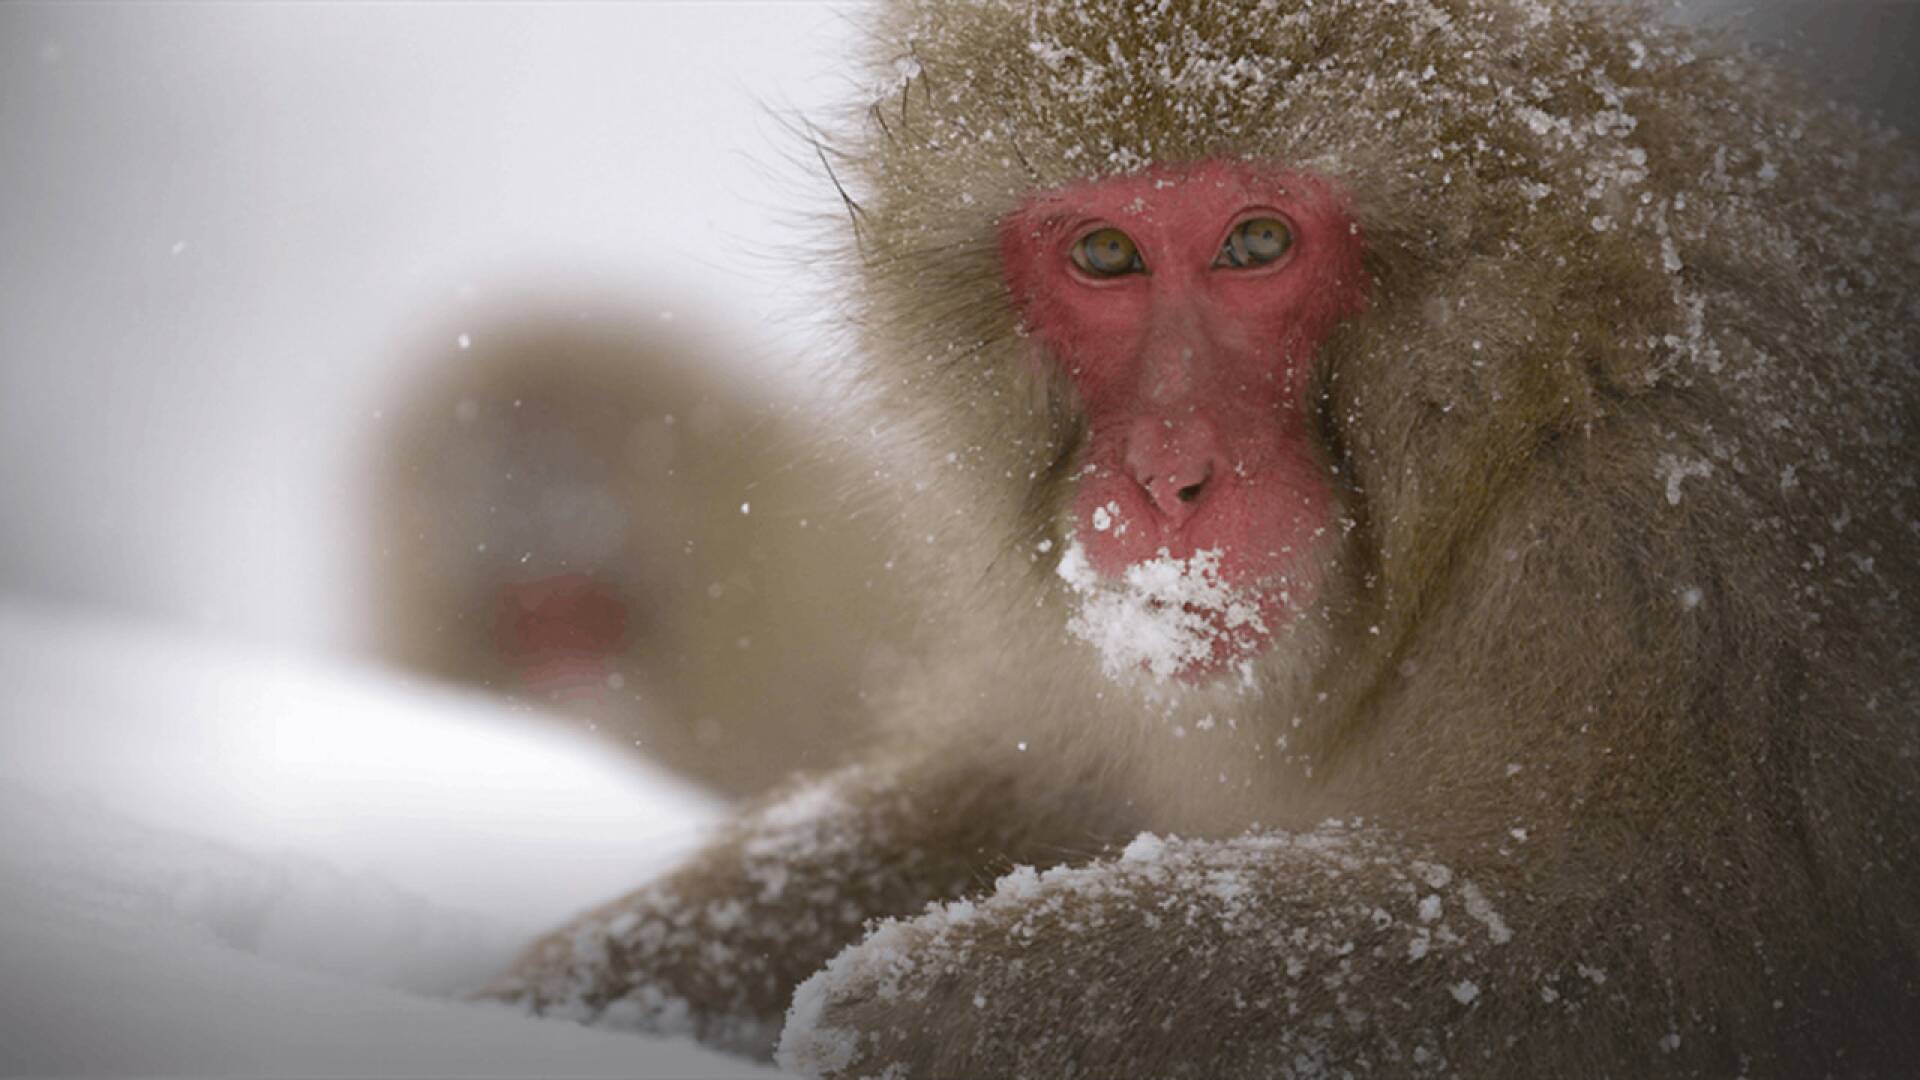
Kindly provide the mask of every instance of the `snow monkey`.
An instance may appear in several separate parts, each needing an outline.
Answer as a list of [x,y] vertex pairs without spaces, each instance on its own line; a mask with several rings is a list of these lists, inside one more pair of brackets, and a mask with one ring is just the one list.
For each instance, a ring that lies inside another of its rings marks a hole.
[[776,396],[724,379],[712,362],[727,346],[696,331],[662,335],[659,324],[601,311],[565,317],[530,306],[526,313],[454,338],[396,421],[375,484],[372,566],[381,651],[405,666],[557,707],[623,744],[730,795],[758,792],[798,767],[831,767],[862,734],[862,687],[905,657],[888,643],[896,602],[883,598],[886,549],[845,502],[837,454],[806,452]]
[[928,666],[885,703],[896,730],[850,766],[795,781],[754,805],[686,866],[538,940],[488,992],[552,1015],[683,1032],[824,1077],[1910,1076],[1920,1056],[1920,490],[1914,450],[1920,162],[1897,138],[1639,7],[1522,0],[896,0],[870,8],[863,98],[821,148],[842,194],[856,328],[914,571],[928,593]]

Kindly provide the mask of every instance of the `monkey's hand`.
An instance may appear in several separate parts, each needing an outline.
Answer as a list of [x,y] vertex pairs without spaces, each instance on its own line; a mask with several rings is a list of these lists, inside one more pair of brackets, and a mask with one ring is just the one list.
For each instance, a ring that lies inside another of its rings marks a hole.
[[1412,1074],[1446,1071],[1450,1056],[1478,1051],[1477,1022],[1491,993],[1539,995],[1538,985],[1514,986],[1519,946],[1489,892],[1445,867],[1408,856],[1379,837],[1331,825],[1309,835],[1252,835],[1228,842],[1161,841],[1143,834],[1118,859],[1037,873],[1026,867],[1005,876],[990,897],[933,906],[916,919],[885,922],[798,988],[777,1058],[784,1068],[811,1077],[1010,1078],[1337,1075],[1344,1069]]
[[482,991],[482,996],[593,1024],[694,1037],[729,1051],[768,1058],[795,985],[859,935],[866,920],[915,912],[931,902],[960,896],[983,880],[981,851],[1006,851],[1009,840],[991,807],[998,793],[977,783],[964,799],[946,789],[946,776],[921,762],[873,762],[793,784],[744,813],[711,845],[670,876],[579,917],[531,945],[511,969]]

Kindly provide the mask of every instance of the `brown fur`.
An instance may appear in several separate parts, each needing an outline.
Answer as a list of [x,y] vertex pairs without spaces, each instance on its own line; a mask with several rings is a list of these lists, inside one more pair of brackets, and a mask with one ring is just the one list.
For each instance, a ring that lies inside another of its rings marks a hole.
[[[844,759],[867,730],[866,688],[905,662],[879,534],[850,510],[840,454],[796,452],[800,443],[785,405],[714,370],[721,345],[686,331],[673,336],[620,317],[531,314],[475,330],[464,350],[451,345],[395,420],[395,435],[383,449],[374,494],[376,619],[382,652],[407,667],[560,707],[608,737],[730,794],[757,793],[796,768],[826,768]],[[616,589],[626,605],[626,632],[611,686],[577,688],[561,700],[522,684],[502,655],[495,627],[504,585],[578,572]]]
[[[897,699],[903,734],[869,762],[765,802],[690,866],[540,942],[494,991],[550,1010],[673,1027],[762,1051],[798,978],[780,1060],[807,1075],[915,1077],[1471,1075],[1905,1076],[1920,1070],[1920,643],[1914,332],[1920,265],[1920,170],[1910,149],[1756,65],[1628,9],[1512,0],[899,1],[878,12],[866,70],[883,89],[848,122],[833,165],[852,203],[857,326],[905,509],[943,663]],[[996,264],[993,229],[1027,191],[1221,153],[1318,171],[1350,192],[1376,280],[1372,310],[1337,333],[1318,360],[1317,432],[1344,516],[1325,596],[1242,688],[1116,685],[1063,629],[1070,607],[1052,567],[1072,529],[1064,505],[1080,435],[1070,394],[1039,376]]]

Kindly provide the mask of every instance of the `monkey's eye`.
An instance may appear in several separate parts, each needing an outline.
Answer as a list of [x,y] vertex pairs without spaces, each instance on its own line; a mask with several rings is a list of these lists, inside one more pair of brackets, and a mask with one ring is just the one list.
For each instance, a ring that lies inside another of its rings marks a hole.
[[1097,277],[1112,277],[1144,272],[1144,265],[1136,246],[1127,234],[1116,228],[1102,228],[1087,235],[1076,242],[1071,251],[1072,260],[1082,271]]
[[1281,258],[1292,246],[1293,238],[1290,228],[1285,222],[1274,218],[1258,218],[1246,221],[1235,228],[1227,239],[1214,265],[1218,268],[1246,268],[1270,264]]

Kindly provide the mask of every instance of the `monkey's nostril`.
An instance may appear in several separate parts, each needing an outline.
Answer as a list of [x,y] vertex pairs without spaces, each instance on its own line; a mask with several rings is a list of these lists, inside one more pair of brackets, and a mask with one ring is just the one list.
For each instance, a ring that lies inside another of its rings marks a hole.
[[1193,483],[1179,487],[1176,491],[1176,496],[1180,503],[1192,503],[1202,494],[1203,490],[1210,481],[1214,470],[1210,461],[1205,464],[1202,475]]

